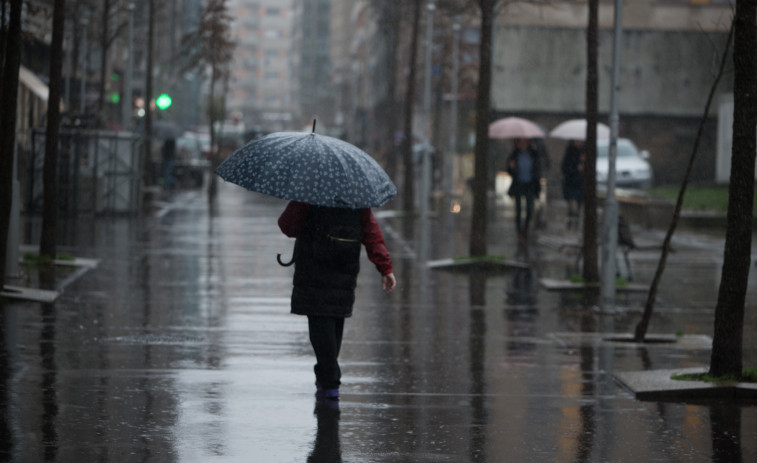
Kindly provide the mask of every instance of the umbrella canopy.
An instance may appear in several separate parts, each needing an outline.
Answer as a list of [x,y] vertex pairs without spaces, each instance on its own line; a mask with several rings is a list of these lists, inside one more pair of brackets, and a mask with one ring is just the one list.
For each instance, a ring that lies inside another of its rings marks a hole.
[[216,169],[215,173],[225,180],[257,192],[288,200],[293,200],[326,207],[360,208],[381,206],[397,194],[397,189],[388,176],[373,158],[356,146],[335,138],[313,133],[299,132],[276,132],[250,142],[235,152]]
[[545,136],[544,131],[532,121],[526,119],[515,117],[509,117],[493,121],[489,126],[489,138],[541,138]]
[[[573,119],[561,123],[550,132],[550,137],[571,140],[586,140],[586,135],[587,123],[586,119]],[[605,139],[609,139],[610,133],[610,128],[606,125],[601,123],[597,123],[597,139],[603,140]]]
[[158,120],[152,122],[152,137],[163,140],[176,139],[180,137],[185,131],[177,124],[170,121]]

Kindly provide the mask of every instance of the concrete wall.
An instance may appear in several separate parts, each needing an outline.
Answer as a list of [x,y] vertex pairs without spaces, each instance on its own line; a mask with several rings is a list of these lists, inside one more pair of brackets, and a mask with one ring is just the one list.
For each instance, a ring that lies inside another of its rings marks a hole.
[[[698,126],[719,61],[719,51],[724,48],[727,33],[714,31],[707,32],[684,30],[637,30],[624,31],[621,55],[622,60],[619,103],[621,136],[633,139],[639,148],[650,150],[656,184],[679,183],[693,146]],[[531,118],[550,130],[562,120],[585,116],[586,50],[586,37],[584,29],[502,25],[496,28],[495,37],[492,98],[492,111],[498,116],[516,115]],[[717,128],[717,103],[711,109],[693,174],[693,181],[714,181]],[[612,32],[603,29],[600,33],[599,65],[600,71],[599,106],[601,122],[608,122],[612,60]],[[548,139],[552,159],[558,163],[562,154],[563,144]],[[716,94],[729,93],[733,87],[727,72]]]
[[[647,114],[681,116],[700,116],[707,94],[713,81],[719,53],[724,47],[727,34],[684,31],[649,31],[633,30],[624,32],[621,53],[620,109],[622,114]],[[585,106],[586,59],[586,35],[583,29],[509,26],[497,28],[495,34],[492,103],[494,108],[517,111],[581,112]],[[612,62],[612,32],[601,30],[599,53],[600,111],[609,111]],[[731,83],[724,78],[722,92],[730,91]]]
[[[728,31],[732,14],[732,3],[727,0],[625,0],[623,4],[623,27],[627,30],[657,30]],[[498,24],[507,25],[565,27],[583,28],[587,22],[587,2],[583,0],[550,0],[546,1],[512,1],[500,3],[503,7],[497,19]],[[614,1],[599,1],[598,17],[600,29],[612,29],[614,20]]]

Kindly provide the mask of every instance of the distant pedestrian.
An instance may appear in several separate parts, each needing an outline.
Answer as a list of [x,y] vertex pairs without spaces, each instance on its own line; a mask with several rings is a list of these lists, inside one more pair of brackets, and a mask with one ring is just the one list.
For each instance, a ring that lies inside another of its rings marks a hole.
[[341,346],[345,318],[352,315],[361,249],[364,244],[369,259],[382,276],[382,288],[388,293],[395,289],[396,283],[391,260],[381,230],[370,208],[358,209],[334,208],[309,205],[301,202],[291,201],[277,221],[281,230],[287,236],[296,238],[294,254],[295,273],[291,305],[291,313],[308,316],[309,336],[316,358],[314,370],[316,379],[316,394],[317,398],[338,399],[341,374],[338,359]]
[[[515,146],[508,158],[507,169],[512,179],[512,183],[507,194],[515,199],[516,212],[515,214],[516,228],[518,235],[519,243],[524,243],[527,239],[529,225],[533,214],[535,200],[541,192],[541,165],[538,153],[531,145],[528,139],[518,138],[514,142]],[[525,200],[525,217],[523,217],[523,204]]]
[[161,171],[164,189],[173,189],[174,183],[173,170],[176,158],[176,139],[168,139],[164,141],[161,151]]
[[580,215],[584,194],[584,177],[585,161],[584,142],[581,140],[570,140],[567,145],[562,162],[561,167],[563,178],[563,195],[568,204],[568,214],[567,229],[578,229]]

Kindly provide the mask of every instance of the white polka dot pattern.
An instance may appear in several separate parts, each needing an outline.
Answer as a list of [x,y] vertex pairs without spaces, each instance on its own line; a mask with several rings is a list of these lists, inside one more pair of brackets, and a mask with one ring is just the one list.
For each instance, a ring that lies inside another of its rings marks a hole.
[[396,188],[388,176],[374,159],[356,146],[335,138],[307,132],[277,132],[252,141],[235,152],[216,169],[215,173],[225,180],[255,191],[288,200],[294,200],[320,206],[352,208],[379,207],[397,194]]

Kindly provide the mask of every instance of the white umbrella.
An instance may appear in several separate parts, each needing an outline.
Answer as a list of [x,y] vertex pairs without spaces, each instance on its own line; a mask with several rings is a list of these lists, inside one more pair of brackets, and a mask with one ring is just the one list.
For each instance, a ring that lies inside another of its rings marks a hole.
[[513,138],[541,138],[546,135],[538,125],[531,121],[526,119],[515,117],[508,117],[494,121],[490,124],[488,133],[490,138],[500,138],[504,139]]
[[[586,136],[587,123],[586,119],[573,119],[561,123],[550,132],[550,137],[555,138],[573,140],[585,140]],[[606,125],[601,123],[597,123],[597,139],[609,139],[610,135],[610,128]]]

